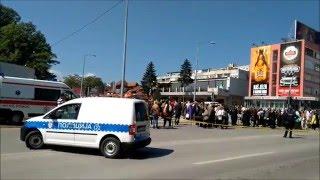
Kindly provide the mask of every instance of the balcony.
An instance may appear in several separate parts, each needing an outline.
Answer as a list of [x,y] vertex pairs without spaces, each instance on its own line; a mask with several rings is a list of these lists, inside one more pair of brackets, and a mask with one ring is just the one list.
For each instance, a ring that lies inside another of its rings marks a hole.
[[[187,86],[189,87],[178,87],[162,88],[160,94],[166,96],[187,96],[194,95],[194,90],[192,86]],[[209,96],[214,95],[229,96],[229,94],[228,90],[220,88],[214,87],[215,88],[209,87],[206,88],[202,87],[197,87],[196,95],[204,95]]]

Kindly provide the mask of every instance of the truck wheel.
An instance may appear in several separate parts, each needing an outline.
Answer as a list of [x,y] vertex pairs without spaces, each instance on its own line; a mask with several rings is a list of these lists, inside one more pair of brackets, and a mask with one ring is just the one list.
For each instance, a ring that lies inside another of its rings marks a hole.
[[41,133],[36,131],[33,131],[29,133],[26,137],[26,146],[31,149],[39,149],[43,147],[44,143],[43,144],[43,139]]
[[19,112],[13,112],[11,119],[13,124],[20,124],[21,123],[23,118],[23,114]]
[[119,157],[121,150],[121,148],[119,140],[113,137],[106,137],[108,138],[104,139],[102,143],[101,142],[100,150],[103,155],[108,158],[115,158]]

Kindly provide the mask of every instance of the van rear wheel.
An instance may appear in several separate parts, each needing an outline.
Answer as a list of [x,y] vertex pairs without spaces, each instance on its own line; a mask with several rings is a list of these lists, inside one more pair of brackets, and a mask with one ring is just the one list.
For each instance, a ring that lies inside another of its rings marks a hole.
[[113,137],[106,137],[108,138],[104,139],[102,143],[101,142],[100,150],[103,155],[108,158],[116,158],[120,156],[121,148],[120,141],[117,139]]

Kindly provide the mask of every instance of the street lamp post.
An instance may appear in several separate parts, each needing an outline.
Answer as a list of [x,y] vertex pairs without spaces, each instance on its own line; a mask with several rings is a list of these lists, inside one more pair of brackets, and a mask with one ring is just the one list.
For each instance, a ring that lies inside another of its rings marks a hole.
[[291,103],[290,99],[291,101],[291,92],[293,80],[293,77],[291,77],[289,88],[288,95],[288,108],[292,105],[289,103]]
[[194,88],[193,100],[195,103],[196,98],[197,80],[197,72],[199,60],[199,57],[200,45],[206,44],[213,45],[216,43],[212,41],[208,41],[210,42],[204,42],[200,43],[200,42],[197,43],[196,52],[196,62],[195,73],[195,77],[194,81],[195,79]]
[[126,60],[127,44],[127,33],[128,17],[128,0],[125,0],[125,14],[124,31],[124,42],[123,57],[122,74],[121,86],[120,93],[120,97],[123,97],[124,89],[125,72],[126,68]]
[[90,56],[95,57],[97,56],[93,54],[86,54],[85,56],[84,54],[83,63],[82,75],[81,82],[80,93],[80,97],[82,97],[83,85],[84,75],[85,65],[86,57]]

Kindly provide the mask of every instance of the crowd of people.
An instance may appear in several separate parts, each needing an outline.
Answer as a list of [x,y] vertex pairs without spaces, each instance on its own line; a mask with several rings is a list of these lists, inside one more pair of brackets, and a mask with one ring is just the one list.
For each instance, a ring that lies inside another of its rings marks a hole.
[[237,125],[257,127],[268,127],[272,128],[281,127],[285,127],[288,123],[288,119],[290,119],[293,111],[295,113],[292,115],[293,121],[293,128],[298,129],[305,129],[310,128],[314,129],[319,128],[320,110],[313,110],[309,108],[297,110],[291,108],[287,109],[285,108],[281,109],[265,108],[248,108],[241,106],[233,106],[229,107],[219,104],[200,102],[191,102],[193,101],[182,102],[175,100],[163,100],[159,101],[154,101],[149,103],[149,111],[152,117],[152,128],[159,128],[158,121],[160,117],[164,120],[163,127],[167,125],[172,128],[172,120],[177,126],[181,117],[186,119],[211,123],[216,124],[228,125],[233,126]]

